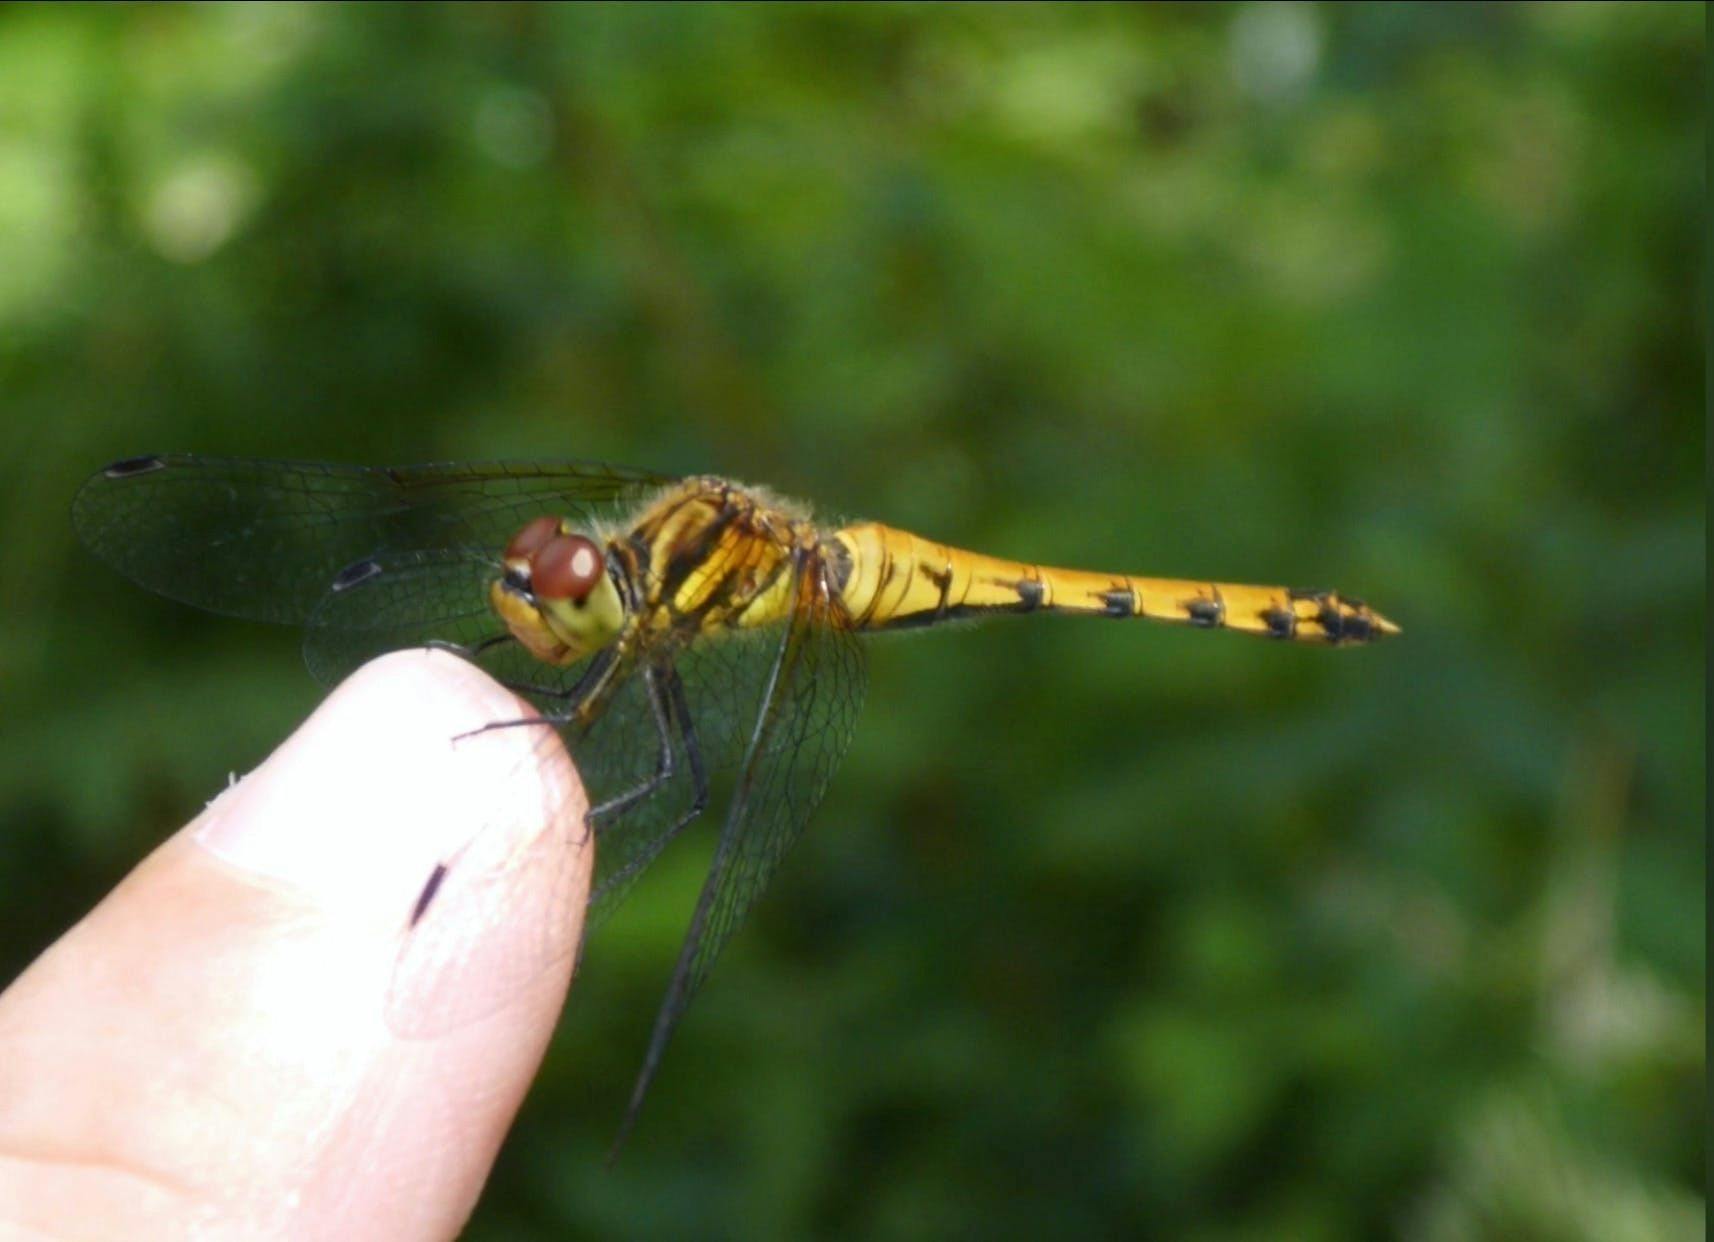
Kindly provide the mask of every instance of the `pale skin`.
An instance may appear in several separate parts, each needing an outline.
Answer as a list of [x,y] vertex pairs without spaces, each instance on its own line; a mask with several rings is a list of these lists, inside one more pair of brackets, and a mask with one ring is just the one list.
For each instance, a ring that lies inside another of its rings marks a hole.
[[[0,1238],[451,1238],[467,1221],[564,1003],[574,957],[569,952],[517,984],[493,1010],[444,1033],[401,1036],[385,1010],[404,925],[425,879],[449,847],[478,830],[558,841],[562,882],[585,894],[594,852],[581,830],[585,796],[562,746],[541,728],[492,729],[477,744],[451,745],[453,736],[529,712],[512,694],[452,655],[418,651],[389,655],[353,675],[274,755],[158,849],[0,995]],[[503,920],[468,928],[470,937],[491,937],[484,960],[508,960],[505,938],[533,931]]]

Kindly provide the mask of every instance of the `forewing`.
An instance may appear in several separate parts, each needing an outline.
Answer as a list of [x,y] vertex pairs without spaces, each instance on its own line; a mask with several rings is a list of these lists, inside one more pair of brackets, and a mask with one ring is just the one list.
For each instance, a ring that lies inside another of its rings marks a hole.
[[211,611],[263,621],[299,624],[309,619],[337,574],[355,562],[390,551],[460,549],[498,554],[517,529],[536,514],[551,513],[592,525],[669,480],[664,476],[591,462],[438,464],[372,468],[321,463],[163,455],[118,462],[88,479],[73,502],[73,522],[83,542],[102,560],[149,590]]
[[656,1023],[620,1136],[629,1128],[675,1026],[719,954],[802,831],[850,741],[865,685],[864,656],[818,558],[805,554],[796,580],[797,607],[779,642],[711,868]]
[[439,549],[388,553],[349,565],[325,592],[305,622],[304,657],[312,675],[332,687],[367,661],[389,651],[438,643],[458,647],[495,678],[526,694],[544,713],[552,713],[564,705],[558,695],[577,682],[582,665],[562,669],[540,661],[508,636],[506,628],[489,603],[489,588],[503,571],[495,553]]

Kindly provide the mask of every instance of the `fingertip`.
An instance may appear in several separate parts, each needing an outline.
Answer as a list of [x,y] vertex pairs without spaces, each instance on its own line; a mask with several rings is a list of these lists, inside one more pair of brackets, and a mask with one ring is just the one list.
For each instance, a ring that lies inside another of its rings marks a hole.
[[553,727],[538,723],[535,709],[473,665],[445,652],[424,649],[390,653],[358,669],[266,762],[216,799],[192,829],[195,843],[230,866],[275,883],[284,883],[321,903],[407,910],[436,866],[480,833],[527,836],[552,826],[580,823],[587,805],[580,779]]
[[[101,1170],[144,1168],[223,1221],[247,1221],[260,1204],[276,1215],[266,1229],[236,1228],[232,1236],[357,1236],[376,1220],[447,1235],[467,1213],[545,1049],[568,982],[593,863],[582,784],[553,727],[540,723],[484,730],[487,724],[535,719],[530,707],[468,663],[439,651],[389,654],[353,674],[266,762],[215,800],[189,828],[150,858],[0,998],[0,1137],[12,1151],[92,1152],[62,1198],[90,1203]],[[425,937],[411,919],[428,877],[463,850],[460,890],[435,899],[432,952],[416,957],[411,992],[431,1004],[492,977],[497,1004],[442,1038],[403,1040],[386,1013],[403,964]],[[122,1188],[98,1215],[122,1220],[136,1197]]]

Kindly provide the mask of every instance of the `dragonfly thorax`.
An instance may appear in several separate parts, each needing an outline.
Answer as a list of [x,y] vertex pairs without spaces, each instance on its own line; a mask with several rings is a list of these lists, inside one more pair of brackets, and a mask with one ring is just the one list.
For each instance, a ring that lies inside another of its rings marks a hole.
[[513,537],[504,552],[504,575],[490,585],[490,604],[516,640],[538,659],[560,666],[574,663],[612,642],[625,622],[625,606],[600,543],[573,528],[566,520],[545,515],[532,520]]

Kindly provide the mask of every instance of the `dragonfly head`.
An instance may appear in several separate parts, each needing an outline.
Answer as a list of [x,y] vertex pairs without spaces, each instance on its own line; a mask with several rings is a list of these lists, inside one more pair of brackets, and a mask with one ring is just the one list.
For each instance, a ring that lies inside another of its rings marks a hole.
[[599,542],[571,528],[565,520],[543,515],[526,524],[512,539],[504,553],[505,574],[489,589],[492,605],[518,641],[536,657],[557,665],[570,665],[611,642],[623,626],[624,606]]

